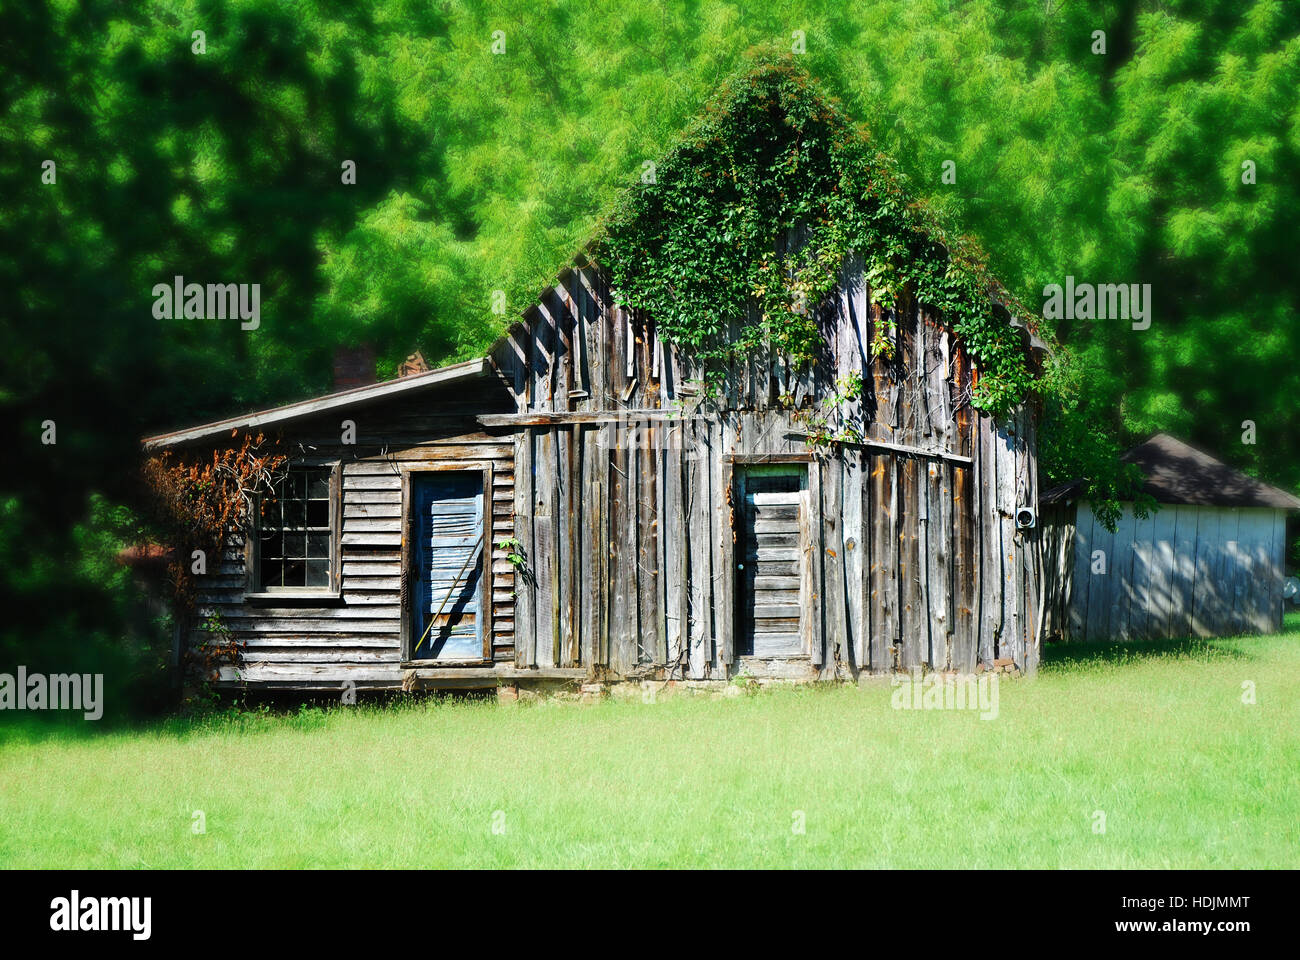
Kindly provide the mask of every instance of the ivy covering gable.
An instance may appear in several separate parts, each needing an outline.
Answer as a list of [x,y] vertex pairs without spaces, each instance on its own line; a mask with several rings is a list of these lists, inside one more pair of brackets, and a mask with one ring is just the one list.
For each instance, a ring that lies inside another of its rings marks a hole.
[[[762,64],[724,88],[699,120],[617,205],[592,246],[611,273],[614,293],[625,306],[648,312],[664,339],[687,349],[703,362],[711,385],[717,387],[728,360],[764,347],[784,353],[796,366],[814,362],[820,341],[816,308],[838,287],[842,263],[849,254],[861,255],[872,302],[891,310],[905,292],[951,327],[981,373],[972,402],[997,416],[1032,392],[1036,382],[1020,335],[1001,304],[1026,314],[988,274],[972,241],[951,239],[926,207],[909,195],[902,175],[794,63],[787,60]],[[893,345],[885,330],[876,331],[872,355],[889,355]]]

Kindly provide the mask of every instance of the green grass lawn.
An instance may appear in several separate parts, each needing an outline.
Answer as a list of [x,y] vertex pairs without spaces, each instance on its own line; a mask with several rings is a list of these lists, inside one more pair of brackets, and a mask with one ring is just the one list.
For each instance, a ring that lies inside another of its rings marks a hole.
[[[996,720],[972,712],[893,710],[888,682],[856,688],[783,689],[728,699],[685,698],[596,704],[425,703],[182,721],[86,736],[9,726],[0,742],[0,865],[12,867],[506,867],[755,866],[780,867],[1300,867],[1300,621],[1290,617],[1286,632],[1272,637],[1072,650],[1072,656],[1053,655],[1036,678],[1002,682]],[[193,812],[203,810],[207,833],[192,832]],[[1244,681],[1255,683],[1255,705],[1242,703]],[[1094,832],[1095,811],[1105,813],[1105,833]]]

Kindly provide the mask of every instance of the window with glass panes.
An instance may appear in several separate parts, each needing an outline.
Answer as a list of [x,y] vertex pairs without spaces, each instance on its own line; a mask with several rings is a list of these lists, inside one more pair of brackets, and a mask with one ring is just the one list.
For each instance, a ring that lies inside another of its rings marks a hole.
[[331,529],[330,524],[330,467],[292,467],[267,500],[261,520],[260,555],[261,586],[263,590],[328,587],[330,580]]

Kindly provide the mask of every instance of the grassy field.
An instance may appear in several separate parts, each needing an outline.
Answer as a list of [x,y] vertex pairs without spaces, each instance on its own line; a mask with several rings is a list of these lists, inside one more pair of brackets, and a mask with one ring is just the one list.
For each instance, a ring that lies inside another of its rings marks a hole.
[[[423,703],[179,721],[88,736],[9,726],[0,737],[0,865],[11,867],[517,867],[754,866],[777,867],[1300,867],[1300,621],[1290,618],[1285,633],[1270,637],[1076,651],[1054,656],[1036,678],[1001,683],[997,718],[984,720],[977,712],[893,710],[888,682],[853,688],[785,689],[726,699],[683,698],[596,704]],[[1254,683],[1256,704],[1242,703],[1245,681]],[[194,811],[202,811],[206,833],[193,832]]]

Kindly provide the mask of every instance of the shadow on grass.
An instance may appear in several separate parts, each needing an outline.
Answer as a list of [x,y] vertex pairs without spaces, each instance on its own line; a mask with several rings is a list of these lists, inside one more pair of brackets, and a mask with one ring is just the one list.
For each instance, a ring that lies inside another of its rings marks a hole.
[[[391,715],[406,709],[420,709],[433,703],[461,704],[466,703],[495,704],[495,696],[489,692],[451,691],[359,693],[357,705],[341,705],[336,695],[249,692],[241,695],[227,695],[194,712],[133,719],[107,716],[97,722],[85,722],[79,714],[51,711],[37,714],[0,711],[0,749],[7,745],[58,740],[84,740],[131,733],[180,739],[215,732],[245,733],[286,728],[309,730],[325,725],[333,714],[343,711]],[[1075,666],[1132,664],[1142,662],[1189,660],[1199,662],[1250,660],[1250,641],[1283,638],[1300,644],[1300,611],[1286,613],[1282,630],[1279,634],[1217,638],[1192,637],[1139,641],[1105,641],[1046,644],[1042,665],[1049,673]]]
[[1093,663],[1102,664],[1131,663],[1141,661],[1190,659],[1200,661],[1229,660],[1245,660],[1251,658],[1249,650],[1240,648],[1239,644],[1285,637],[1300,643],[1300,611],[1289,611],[1284,614],[1282,629],[1278,633],[1261,635],[1251,634],[1223,637],[1188,637],[1169,639],[1049,643],[1044,648],[1043,666],[1049,668]]
[[1230,645],[1240,641],[1248,641],[1255,638],[1246,637],[1215,638],[1191,637],[1172,639],[1055,643],[1045,646],[1042,664],[1047,669],[1089,664],[1124,664],[1148,661],[1194,660],[1204,662],[1252,659],[1249,653]]
[[61,741],[83,741],[124,735],[159,736],[177,740],[209,733],[250,733],[262,730],[285,729],[310,730],[324,726],[338,713],[391,715],[403,710],[419,710],[435,704],[495,703],[495,695],[486,695],[479,691],[447,690],[405,693],[393,691],[358,691],[356,704],[342,704],[337,696],[277,692],[228,694],[192,710],[150,717],[115,717],[108,715],[95,722],[84,721],[81,714],[57,711],[0,714],[0,750],[6,745]]

